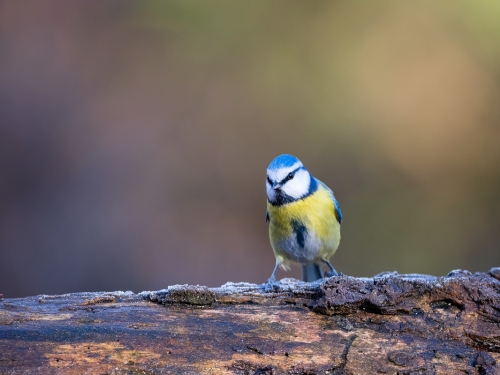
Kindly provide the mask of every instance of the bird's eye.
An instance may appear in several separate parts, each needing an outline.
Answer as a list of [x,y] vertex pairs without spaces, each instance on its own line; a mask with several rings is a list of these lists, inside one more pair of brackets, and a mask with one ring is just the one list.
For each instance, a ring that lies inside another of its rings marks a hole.
[[267,182],[271,185],[272,185],[272,182],[270,178],[268,176],[267,178]]
[[293,173],[289,173],[287,177],[287,180],[289,180],[293,179],[294,176]]

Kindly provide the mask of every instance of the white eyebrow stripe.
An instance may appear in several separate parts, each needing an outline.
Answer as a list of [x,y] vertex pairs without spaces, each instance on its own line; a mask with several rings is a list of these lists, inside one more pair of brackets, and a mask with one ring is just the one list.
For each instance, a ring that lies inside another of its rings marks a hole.
[[266,171],[269,177],[272,181],[277,181],[277,182],[281,181],[291,172],[303,166],[303,164],[299,161],[289,167],[270,170]]

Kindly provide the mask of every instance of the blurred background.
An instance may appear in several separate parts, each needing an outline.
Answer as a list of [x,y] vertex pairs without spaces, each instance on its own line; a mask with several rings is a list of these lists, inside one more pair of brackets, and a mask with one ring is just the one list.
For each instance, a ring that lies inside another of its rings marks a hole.
[[[0,292],[6,297],[86,291],[154,290],[185,283],[218,286],[228,281],[265,282],[275,265],[265,221],[265,179],[268,162],[283,152],[298,156],[310,171],[333,189],[344,213],[341,247],[331,261],[339,271],[352,276],[371,276],[383,271],[444,275],[457,268],[483,272],[500,262],[500,1],[429,1],[413,2],[321,1],[310,2],[264,1],[67,1],[0,1]],[[300,277],[299,267],[278,277]]]

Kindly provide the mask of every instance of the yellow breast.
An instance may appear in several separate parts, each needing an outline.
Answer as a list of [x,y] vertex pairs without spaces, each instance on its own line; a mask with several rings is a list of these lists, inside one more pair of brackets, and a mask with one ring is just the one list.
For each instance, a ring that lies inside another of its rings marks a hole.
[[[268,202],[267,207],[270,220],[269,229],[271,244],[277,259],[284,267],[290,261],[305,263],[323,259],[329,259],[337,250],[340,240],[340,225],[335,216],[335,207],[331,195],[323,186],[319,185],[316,192],[303,199],[279,206],[273,206]],[[307,236],[303,246],[299,246],[297,234],[297,223],[302,224],[305,228]]]

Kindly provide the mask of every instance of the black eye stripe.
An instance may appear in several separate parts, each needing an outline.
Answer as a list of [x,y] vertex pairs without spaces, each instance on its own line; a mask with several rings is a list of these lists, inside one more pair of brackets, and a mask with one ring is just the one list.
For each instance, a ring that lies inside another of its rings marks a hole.
[[297,172],[301,169],[306,169],[302,166],[297,168],[296,169],[288,174],[281,182],[282,184],[293,178],[296,173]]

